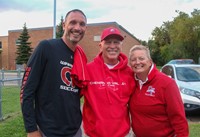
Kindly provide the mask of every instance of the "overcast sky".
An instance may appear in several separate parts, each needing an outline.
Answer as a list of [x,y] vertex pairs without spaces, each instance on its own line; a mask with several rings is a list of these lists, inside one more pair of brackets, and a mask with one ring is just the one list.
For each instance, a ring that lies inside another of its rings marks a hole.
[[[200,0],[56,0],[56,24],[60,23],[61,16],[65,16],[66,12],[74,8],[78,8],[84,11],[88,19],[88,23],[116,22],[127,30],[131,33],[137,38],[143,40],[147,40],[151,37],[151,33],[155,27],[160,27],[164,22],[168,21],[172,21],[174,17],[176,17],[179,15],[174,11],[178,10],[190,14],[195,9],[200,9]],[[0,36],[4,36],[8,35],[8,31],[13,30],[22,29],[25,22],[28,28],[48,27],[53,26],[53,14],[54,0],[0,0]]]

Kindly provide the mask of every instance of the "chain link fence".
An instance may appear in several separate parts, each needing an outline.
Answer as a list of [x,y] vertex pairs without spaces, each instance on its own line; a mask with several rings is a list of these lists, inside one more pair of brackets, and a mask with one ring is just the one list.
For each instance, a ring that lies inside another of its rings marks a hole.
[[3,118],[2,113],[2,87],[5,86],[18,86],[20,87],[21,85],[22,79],[24,72],[24,71],[20,69],[16,70],[6,70],[2,69],[1,71],[0,69],[0,122]]

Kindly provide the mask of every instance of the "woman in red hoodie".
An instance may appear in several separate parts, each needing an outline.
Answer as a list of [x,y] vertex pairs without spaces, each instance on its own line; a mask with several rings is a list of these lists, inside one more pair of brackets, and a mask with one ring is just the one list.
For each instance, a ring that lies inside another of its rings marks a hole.
[[86,135],[90,137],[124,137],[129,134],[130,128],[130,120],[129,115],[128,102],[133,91],[135,86],[135,83],[133,77],[133,73],[131,69],[128,65],[128,61],[127,57],[123,54],[121,52],[123,38],[118,29],[114,28],[106,28],[103,32],[101,37],[100,48],[100,52],[91,63],[87,64],[87,69],[89,74],[90,80],[89,84],[86,88],[81,91],[84,96],[83,115],[83,124],[84,130]]
[[185,113],[182,100],[180,94],[179,90],[174,80],[162,73],[157,69],[150,56],[150,53],[148,48],[144,46],[140,45],[134,45],[130,50],[130,54],[129,59],[132,70],[135,72],[136,88],[131,98],[130,103],[130,109],[132,121],[132,127],[133,131],[137,137],[188,137],[189,133],[187,119],[186,121]]

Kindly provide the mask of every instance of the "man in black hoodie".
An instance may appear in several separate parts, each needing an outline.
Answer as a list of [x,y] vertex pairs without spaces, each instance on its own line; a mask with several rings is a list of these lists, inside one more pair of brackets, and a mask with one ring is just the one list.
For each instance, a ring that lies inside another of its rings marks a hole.
[[28,137],[81,137],[81,131],[80,127],[82,119],[80,107],[80,88],[73,83],[71,77],[71,71],[73,66],[74,60],[74,52],[79,42],[83,37],[85,33],[87,21],[85,14],[79,9],[75,9],[68,12],[63,23],[63,27],[64,33],[62,37],[63,38],[46,40],[41,41],[34,51],[27,64],[23,79],[20,96],[22,112],[26,131]]

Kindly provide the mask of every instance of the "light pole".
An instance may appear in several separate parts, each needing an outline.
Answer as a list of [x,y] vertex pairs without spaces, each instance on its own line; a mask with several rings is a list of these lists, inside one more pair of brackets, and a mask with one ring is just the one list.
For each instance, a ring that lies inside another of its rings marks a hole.
[[54,0],[54,5],[53,16],[54,14],[53,23],[53,38],[56,38],[56,0]]

